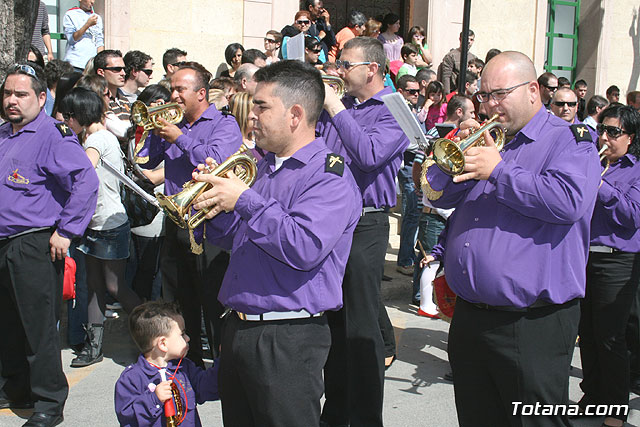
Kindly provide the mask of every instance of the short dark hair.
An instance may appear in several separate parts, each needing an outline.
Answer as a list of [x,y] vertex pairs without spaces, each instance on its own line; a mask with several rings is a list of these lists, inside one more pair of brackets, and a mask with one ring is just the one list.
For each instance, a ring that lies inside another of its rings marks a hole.
[[589,100],[586,105],[587,115],[591,116],[597,112],[597,108],[602,108],[608,106],[608,101],[606,98],[599,95],[593,95]]
[[561,76],[559,77],[558,78],[558,86],[560,87],[565,86],[569,86],[569,88],[571,84],[569,79],[565,77]]
[[29,51],[29,53],[33,53],[36,57],[36,58],[33,62],[34,62],[43,69],[45,67],[44,58],[42,54],[39,49],[35,46],[31,44]]
[[635,108],[625,105],[615,105],[613,104],[602,110],[597,121],[602,124],[606,118],[615,118],[619,119],[621,128],[630,134],[633,134],[633,139],[628,148],[628,153],[636,157],[636,159],[640,160],[640,113]]
[[471,102],[471,98],[465,95],[457,94],[452,97],[447,104],[446,114],[448,118],[452,117],[457,109],[461,108],[464,112],[467,105],[467,100]]
[[574,88],[578,88],[576,87],[581,86],[588,87],[587,82],[585,80],[581,79],[574,83]]
[[557,77],[556,75],[550,72],[545,72],[538,77],[537,81],[539,85],[546,86],[548,85],[550,79],[554,77],[558,78]]
[[[473,30],[471,29],[468,30],[468,35],[471,36],[475,37],[475,34]],[[462,30],[459,35],[459,38],[462,38],[463,34]]]
[[419,52],[417,47],[412,43],[407,43],[402,46],[401,51],[401,56],[404,61],[405,56],[408,56],[413,53],[417,55]]
[[[47,91],[45,76],[43,69],[33,62],[27,60],[26,66],[31,68],[35,71],[36,76],[20,68],[24,65],[19,64],[9,69],[6,76],[4,81],[11,75],[26,75],[30,77],[31,87],[34,91],[37,97],[41,93]],[[4,83],[2,85],[4,89]]]
[[386,60],[387,60],[382,43],[378,40],[370,37],[361,37],[356,37],[349,40],[345,43],[343,50],[350,49],[358,49],[362,52],[364,61],[366,61],[378,64],[378,74],[384,78]]
[[212,89],[218,89],[226,91],[231,89],[231,88],[235,87],[235,83],[233,79],[229,77],[220,77],[213,79],[210,83],[211,90]]
[[311,50],[316,48],[321,45],[321,42],[315,37],[310,35],[306,35],[304,39],[305,48]]
[[68,92],[72,90],[75,85],[82,76],[82,73],[77,71],[72,71],[64,74],[59,78],[56,90],[56,96],[52,112],[52,116],[56,117],[55,116],[59,109],[60,104],[62,100]]
[[137,100],[141,101],[147,105],[161,98],[165,103],[169,102],[171,98],[171,94],[168,89],[161,85],[157,84],[153,84],[148,86],[138,95]]
[[484,68],[485,64],[485,62],[479,58],[477,57],[475,58],[473,58],[468,61],[468,65],[470,65],[472,64],[476,66],[476,68]]
[[198,91],[203,88],[204,88],[207,94],[208,94],[210,88],[209,83],[211,81],[212,75],[205,67],[198,63],[193,61],[189,61],[184,63],[179,66],[178,70],[189,69],[193,70],[196,74],[196,87],[193,88],[194,91]]
[[254,75],[255,81],[259,83],[273,83],[276,85],[273,91],[273,95],[279,97],[287,109],[293,105],[298,104],[304,108],[307,116],[307,123],[311,125],[315,124],[322,111],[325,97],[325,88],[320,73],[316,68],[309,64],[294,60],[283,60],[259,69]]
[[418,81],[418,82],[431,80],[430,79],[431,77],[437,75],[435,71],[431,70],[432,69],[423,68],[417,72],[415,77]]
[[610,95],[615,91],[617,91],[619,93],[620,93],[620,89],[615,85],[612,85],[608,87],[606,91],[606,95]]
[[159,301],[149,301],[134,308],[129,316],[129,328],[132,339],[143,354],[147,353],[153,349],[153,342],[156,338],[170,335],[172,327],[172,322],[176,321],[181,315],[177,307],[174,303]]
[[638,101],[640,97],[640,91],[630,91],[632,92],[628,92],[626,96],[627,101],[627,105],[638,102]]
[[125,79],[130,79],[132,71],[139,71],[143,69],[147,62],[151,61],[152,57],[147,54],[137,50],[133,50],[126,53],[124,57],[125,69]]
[[260,59],[260,58],[266,61],[267,58],[265,54],[261,51],[257,49],[248,49],[243,52],[241,63],[243,64],[246,63],[255,63],[256,59]]
[[176,63],[178,57],[183,56],[187,57],[187,52],[183,50],[176,48],[171,48],[166,51],[163,55],[163,60],[162,58],[163,66],[166,73],[168,70],[168,65]]
[[56,85],[58,81],[64,74],[69,73],[74,71],[73,66],[68,62],[58,59],[54,59],[45,64],[44,71],[48,89],[52,89]]
[[406,74],[397,79],[397,88],[399,89],[406,90],[407,88],[407,84],[410,82],[418,83],[418,81],[415,77],[408,74]]
[[61,102],[59,111],[63,114],[70,114],[76,119],[81,126],[88,126],[94,123],[100,123],[105,113],[105,104],[103,100],[95,91],[82,87],[76,87],[67,94]]
[[351,28],[353,28],[356,26],[364,26],[367,20],[366,16],[361,12],[356,10],[351,10],[348,17],[347,22],[347,26]]
[[243,46],[239,43],[230,43],[225,49],[224,56],[225,54],[225,60],[228,65],[231,65],[232,58],[234,57],[238,49],[242,52],[244,53],[245,50]]
[[[465,83],[470,83],[478,80],[479,76],[475,73],[467,70],[465,73]],[[458,83],[458,81],[456,81],[456,86]],[[460,74],[458,77],[459,78]]]
[[122,57],[122,54],[120,50],[103,50],[97,54],[94,58],[94,71],[96,74],[98,69],[103,69],[107,67],[108,58],[113,57]]
[[272,35],[277,43],[281,43],[283,38],[282,33],[278,31],[274,30],[270,30],[265,33],[267,34]]

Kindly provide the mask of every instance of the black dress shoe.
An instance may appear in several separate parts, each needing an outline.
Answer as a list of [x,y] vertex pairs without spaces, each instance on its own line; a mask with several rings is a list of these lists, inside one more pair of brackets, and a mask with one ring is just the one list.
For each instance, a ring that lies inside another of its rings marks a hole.
[[31,409],[34,407],[34,403],[30,401],[16,401],[10,400],[6,398],[0,398],[0,409]]
[[39,412],[34,412],[31,416],[27,421],[22,427],[52,427],[62,423],[63,419],[63,414],[52,415]]

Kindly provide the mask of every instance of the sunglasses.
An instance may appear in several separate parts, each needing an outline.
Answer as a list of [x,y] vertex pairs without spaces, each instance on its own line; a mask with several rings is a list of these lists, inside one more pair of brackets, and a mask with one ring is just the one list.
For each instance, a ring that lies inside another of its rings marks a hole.
[[62,113],[62,116],[65,121],[67,121],[72,117],[74,117],[74,114],[70,112],[66,112],[68,113]]
[[319,49],[311,49],[309,50],[313,53],[319,53],[323,50],[321,48]]
[[276,43],[276,40],[275,39],[265,38],[264,37],[264,42],[271,43]]
[[614,126],[609,126],[602,124],[597,124],[596,129],[598,135],[601,136],[606,132],[609,137],[613,138],[617,138],[623,134],[625,134],[629,135],[629,133],[618,127]]
[[38,78],[36,72],[34,68],[28,65],[24,64],[15,64],[12,69],[11,72],[19,71],[23,72],[37,79]]
[[169,65],[171,65],[175,67],[178,67],[183,65],[187,62],[185,61],[178,61],[180,62],[176,62]]
[[119,73],[124,70],[124,67],[118,66],[115,66],[111,67],[105,67],[102,69],[107,70],[108,70],[115,73]]
[[310,23],[310,21],[308,20],[297,20],[296,23],[300,25],[309,25]]
[[544,85],[543,83],[543,87],[544,86],[552,92],[555,92],[558,88],[558,86],[552,86]]
[[572,108],[577,106],[577,102],[561,101],[554,101],[553,104],[554,105],[558,107],[563,107],[566,105]]
[[141,69],[140,71],[144,72],[148,77],[152,77],[151,76],[153,72],[153,70],[151,69]]
[[407,92],[412,95],[415,95],[419,93],[419,89],[405,89],[405,92]]
[[337,59],[335,63],[337,68],[343,68],[347,71],[353,67],[361,65],[368,65],[376,63],[374,62],[367,62],[369,61],[361,62],[357,62],[351,63],[348,61],[338,60]]

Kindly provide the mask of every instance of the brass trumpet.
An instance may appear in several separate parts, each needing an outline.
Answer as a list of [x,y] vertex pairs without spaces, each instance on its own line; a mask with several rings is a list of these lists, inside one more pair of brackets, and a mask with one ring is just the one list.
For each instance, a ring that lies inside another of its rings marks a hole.
[[[181,192],[171,196],[166,196],[160,193],[155,193],[159,203],[169,218],[175,222],[179,227],[193,229],[200,225],[211,208],[206,208],[199,211],[192,215],[191,213],[194,200],[204,192],[212,187],[209,183],[192,180],[184,184]],[[215,164],[206,168],[203,173],[212,174],[219,177],[226,177],[228,172],[231,171],[248,185],[251,186],[254,182],[256,177],[257,171],[256,161],[248,151],[249,149],[243,144],[237,152],[232,155],[219,165]]]
[[339,77],[325,74],[323,74],[322,77],[323,82],[329,86],[335,91],[338,98],[342,99],[346,93],[345,85],[343,79]]
[[439,168],[444,172],[450,175],[459,175],[463,173],[465,165],[464,154],[468,149],[474,146],[485,146],[483,132],[495,129],[496,134],[495,143],[497,149],[501,150],[504,145],[505,139],[505,134],[504,130],[497,121],[499,116],[496,114],[488,120],[478,129],[472,133],[466,138],[457,143],[451,140],[444,138],[440,138],[435,141],[433,145],[433,158]]
[[601,176],[603,176],[607,171],[609,169],[610,163],[609,161],[604,154],[603,154],[606,149],[609,148],[606,144],[602,144],[602,146],[598,153],[601,165],[604,159],[605,160],[606,160],[605,166],[603,172],[602,170]]
[[172,124],[177,124],[182,121],[184,113],[177,103],[167,103],[153,107],[149,107],[141,101],[135,101],[132,105],[131,110],[131,114],[134,124],[141,127],[146,131],[162,128],[164,125],[160,123],[159,119],[163,119]]

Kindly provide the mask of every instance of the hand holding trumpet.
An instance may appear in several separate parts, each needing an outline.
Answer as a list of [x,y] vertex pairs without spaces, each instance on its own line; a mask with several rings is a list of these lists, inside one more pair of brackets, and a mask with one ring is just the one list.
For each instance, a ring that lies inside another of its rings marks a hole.
[[[198,167],[198,172],[193,173],[194,180],[211,184],[211,188],[203,193],[195,199],[193,206],[196,210],[200,210],[211,207],[205,218],[209,220],[221,212],[232,212],[241,194],[250,188],[247,184],[235,175],[233,171],[229,171],[225,177],[219,177],[213,174],[207,173],[202,173],[205,169],[205,165],[201,164]],[[214,161],[211,157],[206,159],[207,166],[214,167]]]

